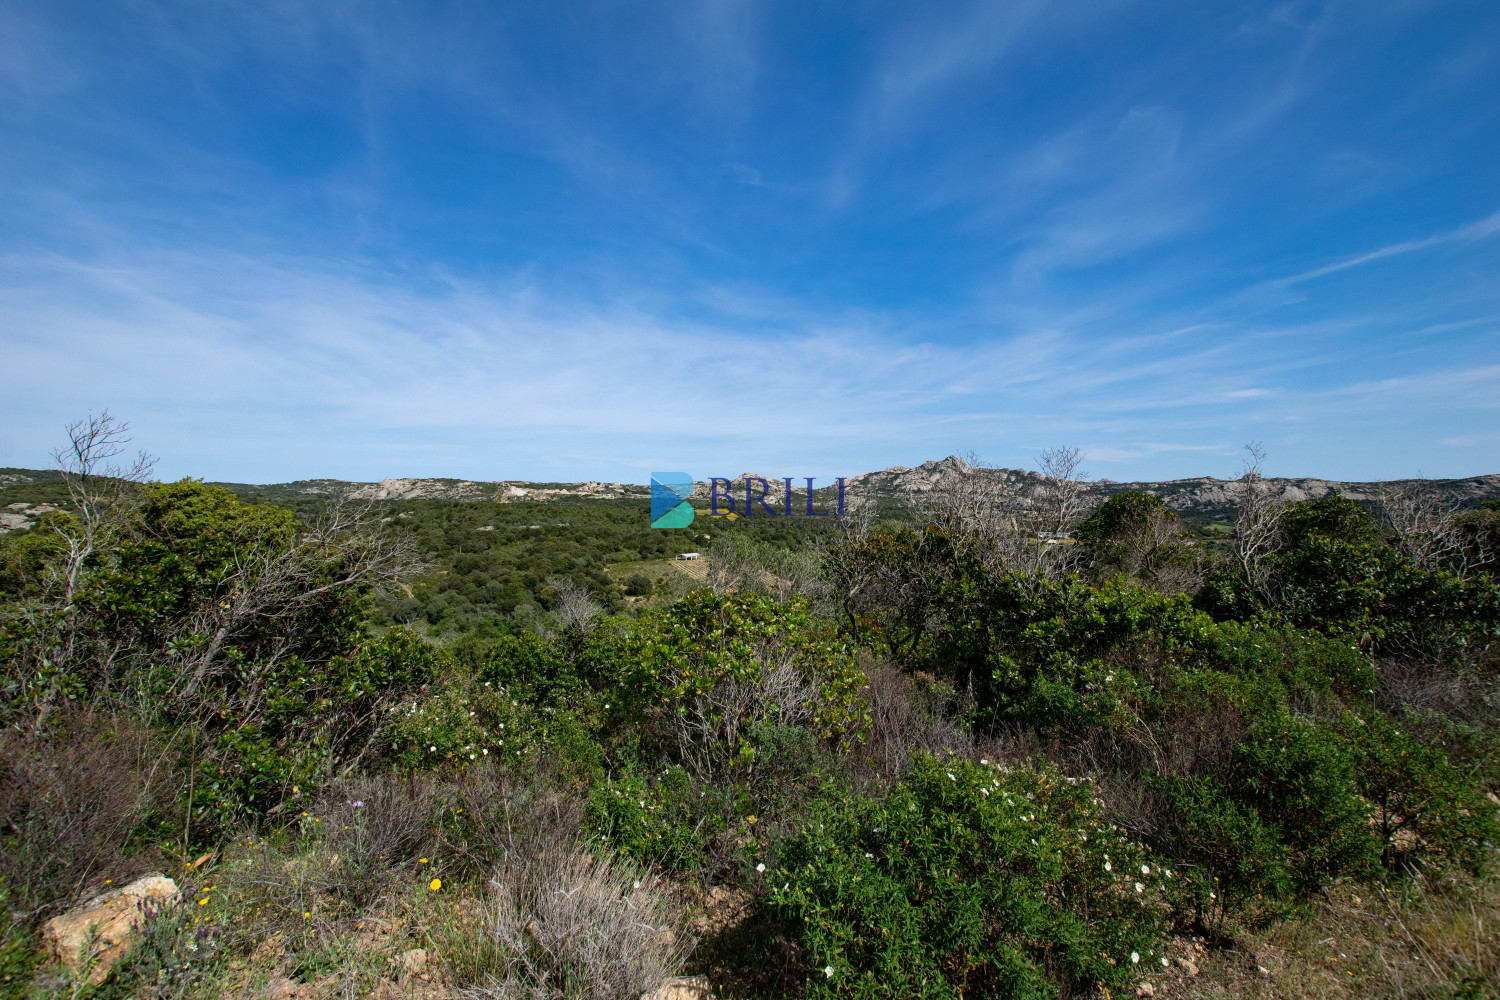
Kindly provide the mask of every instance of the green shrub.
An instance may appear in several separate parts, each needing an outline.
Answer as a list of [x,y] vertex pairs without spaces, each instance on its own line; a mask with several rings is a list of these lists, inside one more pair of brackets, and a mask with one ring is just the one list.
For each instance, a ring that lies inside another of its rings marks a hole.
[[[294,655],[259,670],[255,689],[266,693],[249,706],[240,697],[225,701],[208,728],[210,743],[199,756],[192,797],[195,829],[208,838],[247,819],[313,796],[319,784],[334,774],[383,763],[388,751],[409,764],[415,757],[404,705],[394,700],[404,692],[427,682],[449,665],[442,652],[404,628],[392,628],[380,637],[363,639],[354,649],[321,662],[307,662]],[[444,753],[454,757],[460,747],[445,742]]]
[[1334,727],[1326,723],[1272,714],[1259,718],[1235,752],[1235,776],[1240,785],[1240,795],[1291,850],[1290,869],[1297,899],[1309,899],[1331,881],[1348,877],[1367,877],[1375,874],[1380,850],[1369,826],[1369,807],[1360,797],[1354,774],[1354,763],[1347,744]]
[[1191,780],[1174,775],[1152,782],[1171,802],[1165,827],[1157,839],[1184,870],[1196,873],[1192,879],[1185,879],[1172,900],[1179,909],[1194,914],[1200,922],[1209,913],[1237,912],[1252,925],[1265,925],[1295,912],[1300,901],[1296,893],[1291,846],[1282,841],[1279,830],[1263,822],[1255,809],[1235,800],[1219,782],[1208,776]]
[[[610,663],[593,668],[595,677],[618,677],[610,718],[616,729],[638,727],[644,716],[671,745],[697,757],[696,772],[742,770],[752,763],[754,750],[745,741],[753,727],[771,722],[804,724],[831,744],[847,750],[856,743],[868,716],[862,692],[869,680],[858,667],[853,648],[836,630],[814,617],[809,602],[797,597],[783,604],[754,593],[720,596],[697,590],[665,610],[644,615],[619,640],[588,651],[580,659],[592,662],[607,651]],[[690,731],[674,726],[673,719],[693,717]]]
[[1441,748],[1425,745],[1388,716],[1377,712],[1363,717],[1347,715],[1341,728],[1350,748],[1358,791],[1372,809],[1385,863],[1392,866],[1405,859],[1440,858],[1452,860],[1477,873],[1484,866],[1486,843],[1500,842],[1493,806],[1477,790],[1472,777],[1453,766]]
[[703,863],[708,843],[725,829],[726,799],[721,792],[692,780],[682,767],[672,767],[653,781],[631,772],[598,783],[590,792],[587,805],[588,825],[620,854],[641,863],[688,871],[695,870]]
[[1094,984],[1122,987],[1147,965],[1163,964],[1161,903],[1171,876],[1148,859],[1143,849],[1104,822],[1091,783],[1049,771],[1006,771],[995,765],[922,756],[910,776],[879,798],[830,799],[802,833],[782,846],[778,863],[764,872],[769,908],[806,952],[810,996],[881,998],[982,996],[1043,997],[1089,989]]

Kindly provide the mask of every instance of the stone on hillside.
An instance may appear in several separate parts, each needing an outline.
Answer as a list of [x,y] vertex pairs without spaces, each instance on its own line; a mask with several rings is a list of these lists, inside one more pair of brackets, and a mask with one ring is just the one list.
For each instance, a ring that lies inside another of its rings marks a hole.
[[655,990],[642,995],[642,1000],[712,1000],[714,994],[707,977],[696,976],[672,979]]
[[139,879],[122,888],[98,896],[89,903],[50,920],[43,926],[43,937],[49,956],[60,962],[77,977],[87,974],[91,983],[99,985],[128,952],[149,909],[165,906],[179,897],[178,888],[171,878],[152,874]]

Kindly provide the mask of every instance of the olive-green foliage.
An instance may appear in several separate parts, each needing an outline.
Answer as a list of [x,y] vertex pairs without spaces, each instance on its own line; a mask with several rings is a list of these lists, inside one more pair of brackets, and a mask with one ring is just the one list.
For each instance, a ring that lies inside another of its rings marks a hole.
[[559,580],[586,588],[611,612],[619,610],[622,591],[637,596],[651,592],[631,575],[625,579],[629,591],[615,585],[604,568],[668,558],[685,551],[702,550],[722,536],[740,537],[777,552],[800,547],[818,527],[796,518],[710,519],[702,516],[688,529],[651,529],[646,501],[519,501],[503,503],[423,500],[387,503],[394,529],[407,533],[430,561],[430,570],[414,583],[411,596],[391,595],[380,602],[380,613],[389,621],[429,626],[435,633],[444,634],[491,628],[515,614],[547,612],[556,602]]
[[4,1000],[20,1000],[29,994],[33,970],[42,957],[29,947],[29,934],[24,925],[17,922],[11,915],[9,887],[0,879],[0,997]]
[[1352,545],[1367,545],[1381,542],[1381,534],[1378,523],[1365,507],[1333,490],[1326,496],[1316,500],[1294,502],[1287,505],[1280,522],[1281,544],[1284,549],[1294,549],[1304,546],[1315,536]]
[[1088,990],[1096,984],[1121,988],[1145,968],[1163,963],[1161,903],[1175,877],[1149,861],[1144,849],[1102,820],[1091,783],[1050,771],[1006,771],[994,765],[921,756],[908,777],[881,797],[829,800],[800,835],[783,845],[777,863],[762,874],[770,909],[805,951],[809,996],[880,998],[985,996],[1048,997]]
[[1240,790],[1239,800],[1252,808],[1290,850],[1294,899],[1306,899],[1337,878],[1374,876],[1380,849],[1370,829],[1368,808],[1360,798],[1351,751],[1334,726],[1320,720],[1308,720],[1269,711],[1257,719],[1235,750],[1232,777]]
[[[350,549],[308,547],[295,515],[281,507],[245,504],[221,488],[185,480],[141,485],[118,515],[112,544],[93,554],[68,607],[0,618],[0,645],[9,649],[7,682],[13,713],[58,691],[76,703],[148,713],[160,726],[187,731],[187,755],[193,766],[190,825],[206,840],[225,827],[311,794],[319,779],[377,757],[387,749],[380,737],[393,693],[426,683],[443,661],[438,651],[403,629],[372,637],[367,631],[367,587],[339,582]],[[59,557],[59,546],[32,543],[26,554],[43,562]],[[58,512],[62,532],[75,530],[66,512]]]
[[1191,564],[1194,555],[1186,544],[1187,536],[1178,523],[1178,515],[1168,509],[1162,498],[1137,491],[1125,491],[1112,496],[1093,510],[1087,519],[1073,531],[1073,539],[1089,551],[1095,573],[1100,576],[1121,572],[1131,577],[1150,583],[1158,581],[1170,567]]
[[1354,779],[1363,800],[1373,806],[1380,849],[1387,864],[1393,864],[1425,850],[1445,855],[1476,872],[1483,866],[1485,843],[1500,843],[1500,831],[1493,807],[1477,789],[1473,773],[1456,767],[1443,746],[1423,744],[1409,728],[1380,712],[1362,716],[1345,716],[1340,727],[1353,768]]
[[631,770],[593,786],[588,802],[589,825],[617,852],[640,863],[684,871],[695,871],[703,864],[709,843],[726,829],[727,800],[723,791],[693,779],[678,765],[651,780]]
[[1346,637],[1380,653],[1398,656],[1474,659],[1500,640],[1500,590],[1490,575],[1475,572],[1462,579],[1447,569],[1423,570],[1384,542],[1371,516],[1359,505],[1335,494],[1323,499],[1289,504],[1282,516],[1277,547],[1264,561],[1264,583],[1254,587],[1226,565],[1195,598],[1195,604],[1219,618],[1275,617],[1291,626]]
[[[1385,862],[1446,858],[1470,862],[1485,834],[1452,821],[1437,824],[1453,835],[1409,838],[1393,849],[1395,834],[1381,838],[1365,798],[1385,780],[1393,800],[1414,803],[1411,823],[1425,810],[1452,818],[1474,803],[1475,777],[1431,772],[1432,754],[1408,754],[1414,765],[1382,773],[1373,764],[1382,754],[1361,749],[1373,732],[1386,732],[1390,720],[1372,705],[1379,685],[1370,655],[1341,630],[1299,631],[1274,618],[1217,621],[1187,600],[1112,582],[1096,589],[1072,578],[1055,581],[995,572],[942,530],[930,528],[867,540],[865,557],[904,578],[927,602],[921,616],[886,615],[877,608],[866,620],[865,641],[879,643],[908,667],[951,677],[956,687],[973,691],[975,725],[982,731],[1028,730],[1055,747],[1063,759],[1112,762],[1114,784],[1159,786],[1164,795],[1142,823],[1156,830],[1152,845],[1168,857],[1226,881],[1225,900],[1268,920],[1297,910],[1331,882],[1375,876]],[[1411,586],[1444,592],[1460,583],[1445,574],[1420,574],[1406,567]],[[1407,630],[1433,627],[1403,610]],[[1168,754],[1140,754],[1141,746],[1182,748]],[[1346,545],[1313,535],[1307,547]]]
[[[727,683],[752,687],[767,680],[777,666],[786,666],[815,690],[808,721],[822,738],[847,742],[859,732],[865,711],[859,692],[868,679],[857,665],[852,645],[834,629],[814,618],[810,604],[799,597],[782,603],[758,594],[719,595],[696,590],[667,610],[646,615],[626,634],[619,660],[620,690],[613,718],[635,719],[648,714],[686,712],[689,703],[710,695]],[[741,701],[730,718],[718,707],[718,722],[729,724],[725,732],[748,735],[750,724],[761,721],[765,712],[781,707],[771,702]],[[738,737],[724,749],[727,756],[744,758],[751,750]]]

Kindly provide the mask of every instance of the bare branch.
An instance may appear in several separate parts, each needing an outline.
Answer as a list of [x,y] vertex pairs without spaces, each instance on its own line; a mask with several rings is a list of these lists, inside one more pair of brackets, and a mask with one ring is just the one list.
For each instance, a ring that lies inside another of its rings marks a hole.
[[1268,582],[1265,558],[1274,552],[1279,542],[1281,521],[1286,509],[1285,499],[1264,480],[1262,472],[1268,454],[1259,441],[1245,445],[1246,456],[1241,477],[1237,485],[1240,509],[1236,527],[1235,555],[1246,583],[1256,592],[1264,594]]

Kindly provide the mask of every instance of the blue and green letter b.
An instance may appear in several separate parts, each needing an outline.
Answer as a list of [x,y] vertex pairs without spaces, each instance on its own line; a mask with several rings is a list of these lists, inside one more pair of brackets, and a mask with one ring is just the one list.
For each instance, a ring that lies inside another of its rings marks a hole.
[[688,499],[696,488],[692,477],[680,472],[652,473],[650,483],[650,515],[652,528],[679,528],[689,526],[694,519],[695,512]]

